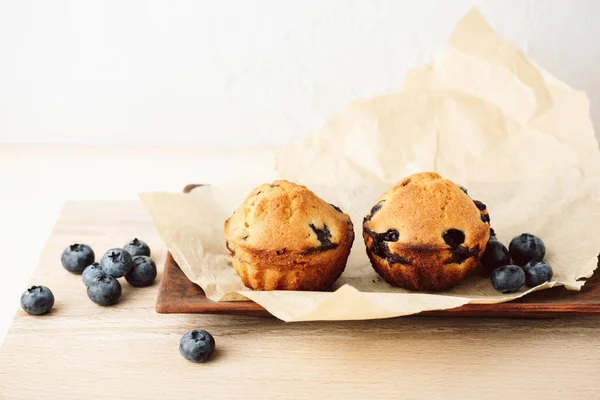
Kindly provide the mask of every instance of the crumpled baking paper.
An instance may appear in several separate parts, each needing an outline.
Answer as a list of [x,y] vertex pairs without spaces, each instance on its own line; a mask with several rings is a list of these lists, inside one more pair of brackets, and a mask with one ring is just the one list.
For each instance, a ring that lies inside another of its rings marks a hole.
[[[403,88],[397,92],[352,102],[313,136],[280,149],[261,153],[256,162],[234,181],[222,185],[197,188],[189,194],[147,193],[140,195],[169,251],[188,278],[202,287],[208,297],[216,301],[255,301],[283,321],[375,319],[408,315],[423,311],[453,308],[468,303],[500,303],[520,297],[532,291],[563,285],[572,290],[579,290],[596,267],[600,243],[600,154],[589,115],[589,101],[585,94],[572,89],[538,67],[513,45],[497,35],[476,10],[472,10],[457,25],[449,40],[430,63],[408,72]],[[552,281],[532,289],[526,287],[516,293],[503,294],[494,290],[487,279],[473,276],[448,292],[428,294],[408,292],[388,285],[373,270],[366,255],[361,233],[361,221],[377,197],[405,176],[422,171],[434,171],[468,188],[470,196],[486,203],[499,240],[507,245],[511,238],[523,232],[531,232],[544,239],[547,249],[547,260],[555,269]],[[223,223],[254,186],[276,179],[287,179],[307,186],[322,198],[337,205],[350,214],[355,225],[356,237],[346,270],[330,292],[254,291],[244,287],[231,265],[224,245]]]

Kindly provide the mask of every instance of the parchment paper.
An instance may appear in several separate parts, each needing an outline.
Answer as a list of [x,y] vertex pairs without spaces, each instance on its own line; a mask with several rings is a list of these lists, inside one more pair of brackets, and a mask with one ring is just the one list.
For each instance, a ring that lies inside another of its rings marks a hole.
[[[514,46],[497,35],[474,9],[460,21],[446,44],[431,63],[410,71],[401,91],[351,103],[313,136],[275,151],[266,152],[236,180],[223,185],[197,188],[191,194],[155,193],[140,194],[149,211],[164,242],[188,278],[202,287],[211,300],[226,301],[252,299],[283,321],[374,319],[407,315],[427,310],[452,308],[468,303],[499,303],[522,296],[532,291],[562,285],[578,291],[596,267],[600,244],[600,154],[589,116],[589,103],[585,94],[574,90],[539,68]],[[533,289],[524,288],[515,294],[501,294],[492,288],[488,279],[473,276],[449,292],[434,294],[410,293],[386,284],[373,270],[366,255],[361,233],[361,221],[377,197],[405,176],[422,171],[434,171],[468,188],[469,194],[487,204],[492,225],[505,246],[517,233],[530,232],[543,238],[547,248],[547,260],[554,268],[553,281]],[[252,291],[244,287],[231,265],[224,246],[223,223],[255,185],[280,178],[287,179],[307,186],[322,198],[337,205],[350,214],[355,225],[356,238],[346,270],[331,292]]]

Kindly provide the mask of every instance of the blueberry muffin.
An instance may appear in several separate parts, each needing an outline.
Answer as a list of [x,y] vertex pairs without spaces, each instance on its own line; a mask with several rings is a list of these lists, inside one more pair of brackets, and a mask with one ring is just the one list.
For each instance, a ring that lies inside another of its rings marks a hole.
[[490,235],[489,216],[485,205],[469,197],[465,189],[442,177],[436,173],[420,173],[408,177],[390,189],[379,198],[363,222],[363,236],[371,263],[375,270],[390,284],[414,291],[438,291],[450,289],[472,273],[484,251]]
[[354,238],[353,226],[350,217],[337,207],[321,199],[305,187],[283,180],[261,185],[252,191],[242,204],[224,224],[225,243],[236,271],[246,286],[256,290],[302,290],[309,291],[326,289],[334,283],[344,271]]

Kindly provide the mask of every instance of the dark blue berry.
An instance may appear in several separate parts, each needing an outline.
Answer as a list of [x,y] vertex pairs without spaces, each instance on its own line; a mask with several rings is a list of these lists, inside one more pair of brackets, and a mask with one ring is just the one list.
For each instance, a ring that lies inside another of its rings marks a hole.
[[125,276],[126,281],[135,287],[143,287],[151,285],[154,281],[157,275],[157,270],[155,262],[150,258],[146,256],[137,256],[133,258],[133,266],[129,272]]
[[391,229],[383,233],[377,233],[367,228],[363,228],[365,233],[367,233],[373,240],[370,250],[374,255],[383,259],[386,259],[389,264],[399,263],[400,264],[410,265],[411,261],[400,256],[392,254],[388,246],[388,242],[395,242],[399,240],[399,234],[397,230]]
[[486,209],[486,205],[480,201],[476,200],[473,200],[473,201],[477,208],[481,211],[485,211]]
[[314,224],[310,224],[311,229],[314,231],[317,236],[318,241],[320,242],[322,246],[326,246],[331,245],[331,238],[332,236],[329,229],[325,224],[323,229],[321,229],[317,228]]
[[[322,252],[337,248],[339,244],[331,242],[331,238],[332,236],[330,231],[327,225],[324,225],[323,229],[318,228],[313,224],[308,225],[315,233],[319,242],[320,242],[320,246],[315,248],[310,248],[302,254],[308,254],[318,252]],[[283,255],[283,252],[278,253]]]
[[105,275],[104,271],[99,263],[94,263],[86,268],[83,272],[82,275],[82,280],[86,287],[87,286],[92,282],[94,278]]
[[385,202],[385,200],[382,200],[375,205],[374,205],[370,211],[370,214],[364,217],[363,222],[363,224],[371,220],[374,215],[382,208]]
[[106,252],[102,258],[100,263],[105,274],[117,278],[122,277],[129,272],[133,265],[132,257],[129,252],[119,248],[115,248]]
[[523,267],[526,277],[526,282],[527,286],[531,287],[535,287],[543,283],[550,281],[553,275],[553,271],[550,265],[545,262],[541,261],[530,261]]
[[378,257],[383,258],[388,258],[391,254],[387,244],[383,239],[384,234],[380,234],[371,230],[367,228],[364,228],[364,232],[368,234],[373,240],[373,245],[372,243],[371,249],[372,253]]
[[101,306],[109,306],[115,304],[120,298],[122,291],[121,286],[117,279],[111,276],[105,275],[94,278],[87,288],[88,297],[95,303]]
[[396,230],[394,229],[390,229],[381,235],[382,240],[390,242],[397,242],[399,239],[399,232]]
[[541,239],[529,233],[524,233],[512,239],[509,245],[509,253],[513,261],[516,265],[523,266],[530,261],[541,261],[545,255],[545,245]]
[[490,228],[490,236],[489,240],[492,241],[498,240],[497,239],[495,232],[493,228]]
[[64,268],[72,273],[81,274],[86,267],[94,263],[95,257],[93,250],[90,246],[83,244],[74,244],[65,248],[61,256],[61,261]]
[[451,247],[450,250],[451,257],[443,262],[446,264],[450,264],[454,263],[461,264],[470,258],[475,257],[480,253],[480,246],[476,245],[472,248],[468,248],[465,246],[461,245],[457,247]]
[[450,229],[443,232],[442,237],[446,244],[453,248],[457,247],[462,244],[465,240],[465,235],[463,231],[456,229]]
[[481,260],[483,269],[483,272],[488,276],[492,271],[501,266],[507,265],[511,262],[508,250],[503,244],[495,240],[490,240],[487,245],[484,253]]
[[53,294],[50,289],[44,286],[33,286],[23,293],[20,300],[23,310],[32,315],[40,315],[48,313],[52,308],[55,300]]
[[215,341],[212,335],[207,331],[200,329],[195,329],[182,336],[179,347],[180,354],[189,361],[201,363],[207,361],[215,350]]
[[151,251],[148,245],[144,242],[136,238],[135,238],[124,245],[123,249],[132,255],[132,257],[139,256],[151,256]]
[[337,212],[342,213],[344,212],[340,209],[340,208],[335,205],[330,203],[330,204]]
[[492,272],[490,280],[492,285],[495,289],[504,293],[514,292],[520,289],[525,283],[525,274],[521,267],[514,265],[506,265],[497,268]]

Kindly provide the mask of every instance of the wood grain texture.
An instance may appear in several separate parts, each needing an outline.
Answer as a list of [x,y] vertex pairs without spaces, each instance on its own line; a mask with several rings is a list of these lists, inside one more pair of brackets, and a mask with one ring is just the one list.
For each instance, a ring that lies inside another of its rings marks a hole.
[[[599,399],[598,368],[600,364],[600,317],[571,317],[537,320],[507,319],[415,317],[357,322],[284,323],[276,319],[220,315],[158,315],[154,308],[160,274],[155,286],[136,290],[123,281],[123,299],[116,307],[100,308],[88,300],[80,276],[67,273],[60,265],[60,252],[73,241],[85,242],[93,246],[99,258],[104,251],[136,236],[149,242],[158,265],[164,264],[166,253],[145,210],[138,203],[104,202],[79,202],[67,204],[49,241],[31,283],[48,285],[54,291],[56,302],[54,310],[48,316],[32,317],[18,310],[0,353],[0,399],[44,398],[51,399],[108,399],[339,398],[347,399],[382,398],[447,398],[475,399],[490,398]],[[215,336],[218,350],[213,359],[204,365],[186,362],[178,353],[179,338],[188,330],[199,327],[209,330]]]

